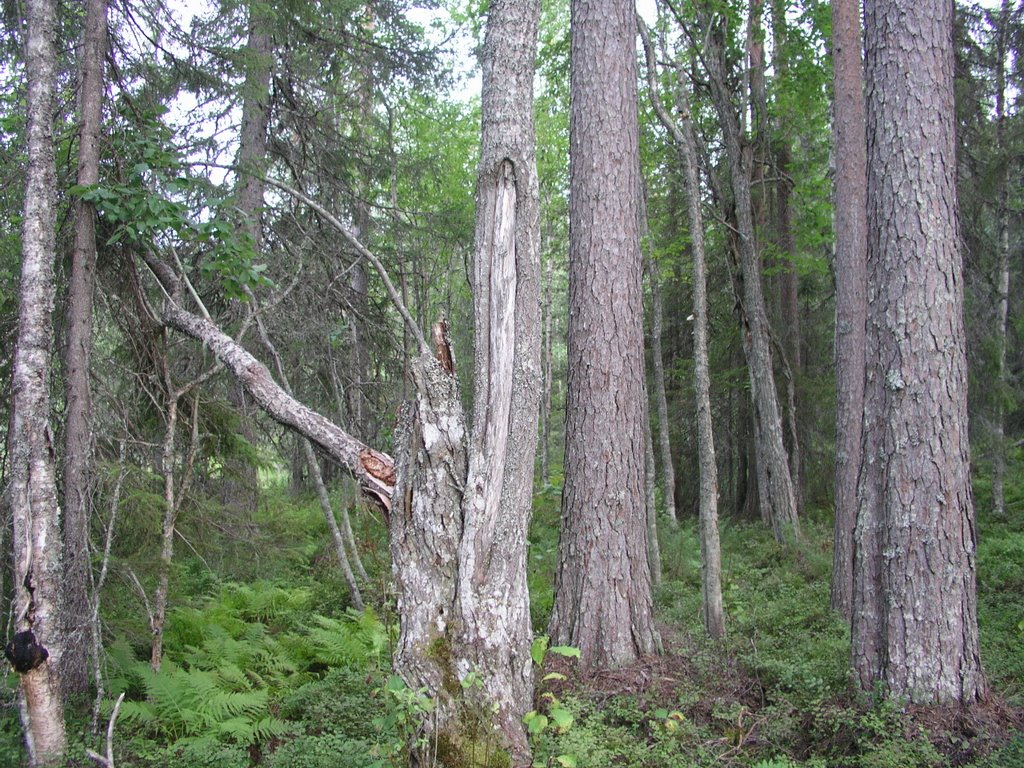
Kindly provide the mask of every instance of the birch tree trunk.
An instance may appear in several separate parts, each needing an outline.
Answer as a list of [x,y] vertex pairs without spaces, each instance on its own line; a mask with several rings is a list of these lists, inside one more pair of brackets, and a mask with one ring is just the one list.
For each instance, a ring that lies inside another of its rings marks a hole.
[[[66,409],[64,479],[64,612],[66,644],[61,673],[64,695],[85,695],[90,685],[88,632],[91,626],[89,540],[92,473],[92,404],[89,378],[91,362],[93,306],[96,263],[95,208],[92,203],[79,199],[75,203],[75,227],[68,295],[67,350],[65,356],[65,387]],[[86,5],[85,26],[79,56],[80,83],[79,94],[79,139],[77,184],[83,186],[95,185],[99,179],[100,138],[104,84],[104,65],[107,47],[107,0],[90,0]]]
[[979,654],[975,582],[976,532],[970,482],[962,270],[957,214],[953,87],[953,5],[943,0],[926,0],[910,5],[892,0],[875,0],[866,6],[865,26],[868,183],[868,305],[863,462],[858,491],[852,631],[853,667],[862,687],[868,691],[880,680],[892,695],[919,703],[972,703],[986,694]]
[[53,0],[28,0],[26,54],[28,122],[28,162],[22,231],[22,262],[18,332],[12,373],[12,412],[10,439],[10,495],[14,531],[13,598],[15,638],[7,652],[20,676],[20,706],[30,762],[33,766],[60,764],[67,746],[59,671],[64,647],[61,616],[61,533],[55,474],[55,447],[49,421],[50,400],[48,387],[53,336],[51,313],[54,305],[55,209],[56,185],[52,126],[57,56],[56,50],[57,20]]
[[857,485],[861,464],[861,444],[864,392],[867,261],[867,182],[861,27],[858,0],[833,0],[834,117],[833,132],[835,167],[834,199],[836,311],[835,332],[836,420],[835,519],[831,607],[850,620],[853,588],[853,540],[857,511]]
[[655,629],[645,537],[644,472],[644,383],[641,270],[638,218],[639,169],[634,7],[623,0],[573,0],[571,14],[570,204],[569,302],[565,475],[562,522],[550,634],[555,642],[578,647],[585,667],[621,667],[657,650],[660,643]]

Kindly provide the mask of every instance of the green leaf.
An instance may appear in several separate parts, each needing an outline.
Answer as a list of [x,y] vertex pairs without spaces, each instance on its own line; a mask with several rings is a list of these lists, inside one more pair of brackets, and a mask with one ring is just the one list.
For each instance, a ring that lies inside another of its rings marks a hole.
[[570,646],[555,646],[549,648],[548,652],[557,654],[566,657],[579,659],[581,655],[580,651],[578,648]]
[[538,666],[542,666],[548,649],[549,638],[545,634],[534,639],[531,648],[531,656],[534,662]]
[[577,768],[577,760],[575,756],[571,754],[564,754],[555,757],[555,761],[563,768]]
[[552,672],[547,674],[542,678],[542,682],[545,682],[551,680],[563,681],[567,679],[566,675],[556,672]]
[[574,721],[574,717],[572,713],[565,709],[559,708],[553,708],[550,712],[550,716],[556,727],[559,732],[564,732],[568,730],[572,727]]
[[530,714],[536,715],[526,722],[528,732],[532,735],[537,735],[543,732],[548,727],[548,719],[545,715],[539,714],[534,712],[527,715],[528,718]]

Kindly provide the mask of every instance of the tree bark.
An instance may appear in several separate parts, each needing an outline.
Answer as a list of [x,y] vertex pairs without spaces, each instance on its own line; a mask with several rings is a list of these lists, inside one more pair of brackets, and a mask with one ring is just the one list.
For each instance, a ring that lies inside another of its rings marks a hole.
[[857,511],[857,483],[861,465],[861,443],[864,397],[867,261],[867,165],[862,60],[861,26],[858,0],[834,0],[832,8],[833,22],[834,102],[833,135],[835,166],[834,198],[836,314],[835,329],[836,421],[835,518],[831,606],[849,621],[853,589],[853,540]]
[[855,535],[855,579],[853,601],[853,665],[861,687],[870,690],[880,680],[892,695],[919,703],[974,702],[985,695],[985,683],[979,658],[975,581],[976,533],[970,483],[962,271],[957,216],[953,88],[953,5],[943,0],[928,0],[910,5],[890,0],[875,0],[866,6],[865,26],[868,183],[868,306],[863,463],[858,490],[859,513]]
[[646,529],[648,560],[652,587],[660,586],[662,580],[662,562],[658,534],[656,496],[656,475],[652,432],[648,413],[645,428],[645,493]]
[[554,379],[552,367],[553,359],[552,351],[553,347],[553,256],[549,254],[545,260],[542,296],[542,364],[543,372],[541,409],[540,468],[541,482],[545,488],[550,485],[550,447],[553,383]]
[[[655,398],[659,428],[659,449],[662,471],[662,485],[665,509],[665,513],[674,526],[678,523],[678,516],[675,500],[675,478],[674,463],[671,448],[670,431],[666,390],[664,359],[662,341],[664,312],[660,276],[657,262],[652,254],[648,253],[645,266],[650,286],[651,298],[651,349]],[[646,228],[646,209],[642,215],[641,226]]]
[[[993,512],[997,517],[1006,518],[1004,482],[1006,467],[1005,412],[1005,389],[1008,383],[1006,374],[1010,276],[1009,218],[1010,214],[1009,198],[1010,184],[1009,163],[1005,163],[1000,180],[997,215],[998,227],[998,241],[996,346],[997,390],[992,438],[993,450],[992,500]],[[1006,80],[1006,58],[1013,7],[1009,0],[1003,0],[999,13],[996,34],[996,58],[995,109],[997,158],[1006,158],[1007,151]]]
[[61,533],[55,474],[55,448],[49,421],[50,400],[48,387],[53,337],[51,314],[54,305],[55,219],[56,181],[52,125],[56,76],[57,11],[52,0],[28,0],[26,52],[28,123],[28,161],[22,230],[22,261],[18,331],[12,374],[12,413],[10,437],[10,494],[14,533],[14,627],[25,648],[30,640],[45,649],[48,655],[30,653],[20,677],[21,712],[30,761],[34,767],[61,763],[67,745],[59,671],[64,647],[61,614]]
[[[743,280],[742,312],[744,345],[750,376],[751,397],[754,409],[754,435],[757,459],[758,499],[762,517],[769,522],[776,540],[782,543],[799,538],[799,524],[794,490],[783,439],[783,427],[773,373],[770,332],[762,283],[761,258],[757,248],[751,193],[752,147],[741,142],[739,119],[726,84],[722,32],[713,28],[708,36],[705,60],[716,111],[719,118],[730,169],[730,176],[738,230],[737,237]],[[716,20],[708,23],[720,26],[724,22]]]
[[[95,206],[79,198],[75,203],[75,227],[68,295],[67,346],[65,357],[65,387],[66,409],[64,479],[64,613],[66,644],[61,673],[64,696],[86,695],[90,685],[88,632],[91,626],[89,540],[92,473],[92,404],[89,378],[92,346],[93,301],[96,265]],[[85,25],[80,53],[78,185],[89,186],[98,183],[104,83],[104,65],[107,47],[107,0],[89,0],[86,6]]]
[[654,51],[645,22],[638,16],[637,21],[645,52],[649,94],[658,118],[669,132],[680,154],[686,187],[691,249],[693,256],[694,352],[700,491],[699,507],[702,575],[702,612],[705,628],[710,637],[717,639],[725,636],[724,613],[721,586],[721,557],[718,527],[718,475],[713,433],[710,393],[710,370],[708,350],[707,287],[704,242],[704,229],[697,161],[697,150],[687,92],[684,82],[680,80],[676,93],[676,103],[679,120],[673,119],[660,100]]
[[628,664],[657,650],[645,539],[644,494],[644,384],[641,271],[637,207],[639,171],[634,8],[631,4],[614,0],[573,0],[571,14],[570,200],[569,308],[565,474],[562,522],[550,634],[555,642],[579,647],[584,667],[614,667]]

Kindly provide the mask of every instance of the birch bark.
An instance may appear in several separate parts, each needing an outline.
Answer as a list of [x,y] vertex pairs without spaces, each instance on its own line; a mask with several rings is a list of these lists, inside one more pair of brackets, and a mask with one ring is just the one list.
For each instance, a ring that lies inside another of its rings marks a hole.
[[30,762],[34,767],[61,763],[67,745],[59,671],[63,648],[60,583],[62,578],[60,517],[55,476],[55,446],[49,422],[50,401],[48,388],[53,337],[51,317],[54,301],[55,223],[56,180],[52,121],[56,75],[57,10],[52,0],[27,0],[26,69],[28,81],[28,159],[22,231],[22,261],[18,331],[12,374],[13,391],[10,442],[10,496],[13,520],[14,628],[24,647],[30,641],[46,650],[31,655],[20,674],[20,706]]

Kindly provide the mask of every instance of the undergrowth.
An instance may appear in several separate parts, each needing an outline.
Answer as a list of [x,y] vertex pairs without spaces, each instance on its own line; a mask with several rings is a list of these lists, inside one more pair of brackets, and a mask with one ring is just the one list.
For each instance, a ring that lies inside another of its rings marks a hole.
[[[700,623],[700,550],[694,521],[661,526],[663,582],[654,595],[667,653],[627,669],[580,678],[570,665],[540,676],[531,729],[536,765],[569,768],[729,768],[1010,768],[1024,765],[1024,737],[1007,728],[1024,699],[1024,512],[1013,507],[1009,519],[979,521],[979,614],[983,659],[995,699],[977,712],[906,710],[881,695],[855,693],[848,675],[848,629],[828,608],[831,565],[831,521],[810,515],[803,521],[804,540],[798,547],[780,547],[760,524],[723,519],[721,527],[727,639],[717,644],[705,639]],[[315,503],[289,501],[256,548],[261,568],[238,564],[216,573],[203,549],[179,562],[165,637],[165,660],[158,674],[149,668],[148,635],[138,621],[139,606],[123,595],[108,601],[107,713],[119,692],[127,694],[117,725],[115,752],[118,768],[387,768],[405,765],[415,709],[430,705],[391,677],[390,657],[396,629],[386,595],[386,556],[369,556],[381,613],[348,611]],[[529,553],[531,616],[538,636],[545,633],[557,557],[560,490],[552,486],[536,495]],[[11,676],[0,706],[0,765],[22,765],[21,734]],[[86,715],[70,711],[75,739],[68,765],[86,766]],[[371,552],[387,553],[380,526],[360,531]],[[265,579],[236,579],[256,569]]]

